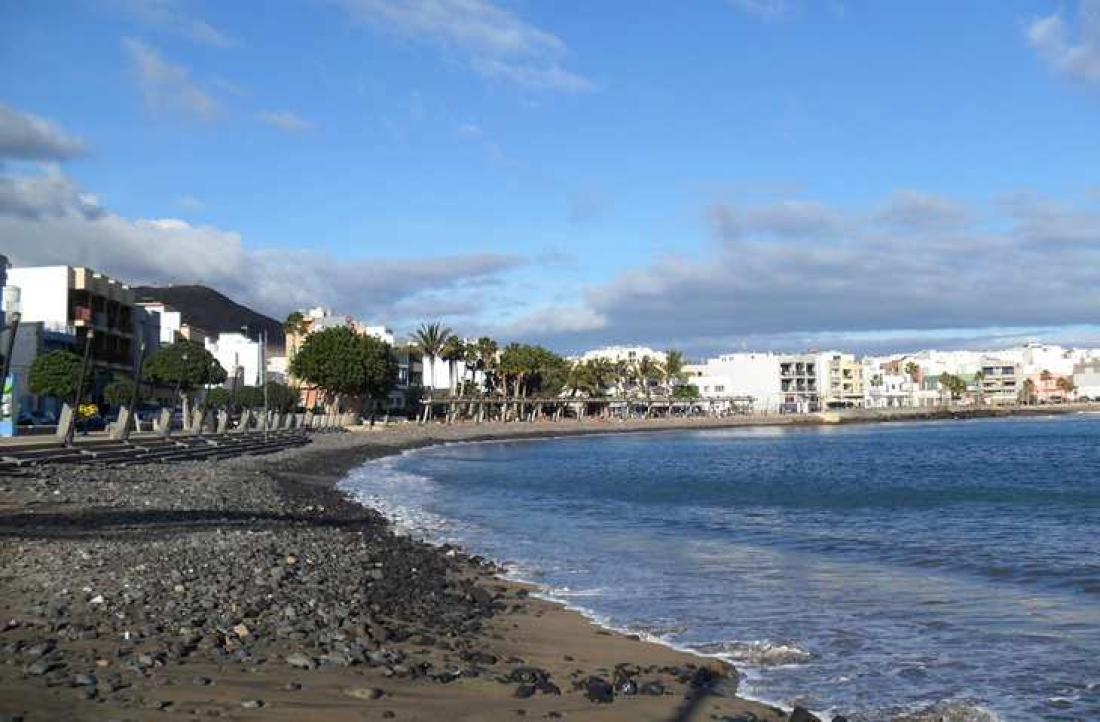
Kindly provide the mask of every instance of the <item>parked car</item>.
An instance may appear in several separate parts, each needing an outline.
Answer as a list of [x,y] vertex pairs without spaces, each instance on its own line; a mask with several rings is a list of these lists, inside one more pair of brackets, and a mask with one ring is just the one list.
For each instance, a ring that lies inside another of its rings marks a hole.
[[30,426],[45,426],[56,425],[56,419],[49,415],[44,413],[34,412],[22,412],[18,415],[17,422],[17,426],[27,427]]

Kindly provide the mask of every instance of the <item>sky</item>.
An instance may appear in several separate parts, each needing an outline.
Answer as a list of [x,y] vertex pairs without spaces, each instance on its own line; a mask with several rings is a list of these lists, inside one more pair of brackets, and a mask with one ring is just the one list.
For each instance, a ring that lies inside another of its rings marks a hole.
[[272,316],[319,304],[407,333],[422,321],[441,320],[461,334],[540,343],[566,353],[612,342],[679,348],[694,356],[745,349],[788,350],[823,347],[879,352],[916,348],[997,347],[1031,339],[1100,346],[1100,0],[884,3],[873,0],[697,0],[690,2],[483,0],[306,0],[218,2],[198,0],[0,0],[0,248],[16,265],[83,264],[132,284],[203,283]]

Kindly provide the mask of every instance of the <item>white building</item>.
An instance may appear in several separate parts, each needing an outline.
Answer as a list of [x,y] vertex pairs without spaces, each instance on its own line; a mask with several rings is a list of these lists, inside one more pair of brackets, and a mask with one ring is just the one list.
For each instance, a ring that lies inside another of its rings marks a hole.
[[1079,398],[1087,398],[1091,400],[1100,400],[1100,359],[1094,358],[1088,361],[1081,362],[1074,367],[1073,380],[1076,387],[1075,396]]
[[206,339],[205,349],[210,352],[226,371],[228,376],[227,383],[231,385],[250,386],[260,385],[263,379],[260,374],[262,359],[261,343],[241,333],[221,333],[214,340]]
[[697,387],[701,396],[705,398],[751,398],[753,411],[764,413],[773,413],[777,411],[780,403],[780,372],[779,357],[769,353],[732,353],[709,359],[702,363],[684,365],[688,383]]
[[181,312],[161,302],[153,301],[142,301],[136,304],[150,314],[159,314],[159,344],[169,345],[175,342],[180,335],[183,324]]
[[647,356],[656,362],[664,363],[667,357],[665,352],[642,346],[608,346],[587,351],[574,359],[582,361],[605,360],[615,363],[619,362],[634,363]]

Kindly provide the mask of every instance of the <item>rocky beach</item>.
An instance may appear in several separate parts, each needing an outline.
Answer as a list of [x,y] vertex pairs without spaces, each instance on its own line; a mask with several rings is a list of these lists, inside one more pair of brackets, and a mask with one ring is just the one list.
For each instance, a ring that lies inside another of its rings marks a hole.
[[736,697],[736,671],[718,662],[598,628],[579,615],[532,596],[524,585],[503,581],[493,562],[397,535],[379,513],[347,499],[335,486],[348,470],[369,459],[411,448],[448,441],[647,429],[674,424],[593,422],[569,427],[557,424],[403,427],[315,437],[309,446],[268,456],[119,468],[60,465],[0,479],[0,720],[208,718],[306,720],[382,719],[813,720],[801,708],[789,713]]

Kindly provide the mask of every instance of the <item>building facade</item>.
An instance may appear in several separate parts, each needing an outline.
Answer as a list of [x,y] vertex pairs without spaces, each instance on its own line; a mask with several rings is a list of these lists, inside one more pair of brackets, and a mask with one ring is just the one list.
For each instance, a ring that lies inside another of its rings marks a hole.
[[8,273],[8,283],[20,287],[22,322],[43,324],[43,332],[74,336],[76,348],[82,353],[90,333],[89,360],[98,374],[109,376],[114,373],[131,374],[134,367],[138,346],[135,342],[135,305],[133,292],[127,285],[87,268],[66,266],[11,268]]
[[981,397],[985,403],[1000,405],[1013,404],[1018,403],[1023,386],[1023,378],[1018,364],[996,359],[988,359],[983,362],[981,370]]

